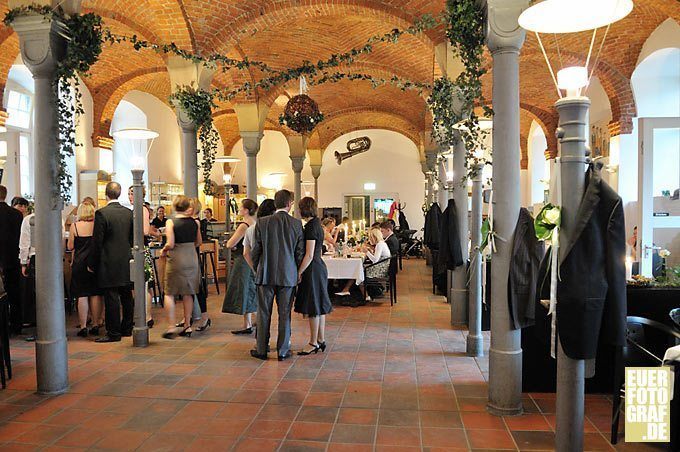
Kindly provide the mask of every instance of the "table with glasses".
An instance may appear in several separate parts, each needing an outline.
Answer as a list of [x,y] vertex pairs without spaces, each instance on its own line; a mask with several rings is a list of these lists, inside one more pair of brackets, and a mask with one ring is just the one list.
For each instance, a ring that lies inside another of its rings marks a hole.
[[364,260],[362,257],[339,257],[324,255],[323,259],[326,264],[328,272],[328,279],[355,279],[357,285],[361,284],[364,280],[364,268],[363,264]]

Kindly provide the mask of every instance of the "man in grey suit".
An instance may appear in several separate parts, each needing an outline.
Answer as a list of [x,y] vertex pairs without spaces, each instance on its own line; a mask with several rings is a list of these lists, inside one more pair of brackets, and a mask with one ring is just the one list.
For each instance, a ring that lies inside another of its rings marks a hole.
[[271,216],[260,218],[256,224],[251,254],[254,267],[256,271],[255,280],[258,290],[258,325],[257,348],[251,351],[251,356],[266,361],[270,332],[271,318],[274,298],[276,298],[279,322],[277,344],[278,360],[282,361],[290,357],[290,316],[291,302],[298,279],[298,267],[306,253],[301,220],[292,217],[289,213],[293,202],[293,194],[287,190],[280,190],[275,195],[276,212]]

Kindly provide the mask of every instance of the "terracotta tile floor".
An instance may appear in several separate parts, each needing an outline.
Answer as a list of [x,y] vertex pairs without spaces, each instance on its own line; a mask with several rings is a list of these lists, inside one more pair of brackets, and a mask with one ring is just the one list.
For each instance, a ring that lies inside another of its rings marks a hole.
[[[525,413],[522,417],[498,418],[485,413],[488,360],[465,357],[465,332],[449,327],[450,310],[441,297],[431,296],[430,271],[423,261],[406,261],[404,271],[399,276],[399,303],[393,308],[382,302],[359,308],[339,307],[328,317],[327,353],[280,362],[274,359],[264,362],[248,357],[253,338],[232,336],[228,331],[239,326],[240,318],[220,313],[221,296],[210,297],[213,326],[207,333],[195,333],[190,339],[161,340],[162,325],[151,330],[152,345],[144,349],[132,348],[130,338],[115,344],[101,344],[75,337],[75,315],[69,318],[69,344],[70,392],[57,398],[35,395],[34,345],[16,339],[12,344],[15,377],[0,395],[0,450],[65,449],[213,450],[350,451],[468,450],[473,449],[551,450],[554,442],[554,396],[550,394],[525,394]],[[609,402],[602,396],[587,396],[586,450],[613,450],[608,442]],[[307,342],[307,322],[295,314],[293,322],[293,347],[300,350]],[[627,449],[641,451],[643,445],[631,444]],[[155,309],[156,319],[162,319],[161,310]]]

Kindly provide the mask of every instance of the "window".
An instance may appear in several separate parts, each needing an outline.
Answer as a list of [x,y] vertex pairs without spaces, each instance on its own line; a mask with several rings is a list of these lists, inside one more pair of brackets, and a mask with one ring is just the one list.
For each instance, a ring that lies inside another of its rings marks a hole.
[[105,171],[109,174],[113,172],[114,165],[113,164],[113,150],[104,148],[99,148],[99,169]]
[[7,106],[7,111],[9,114],[6,124],[20,128],[27,129],[29,128],[31,120],[31,96],[15,91],[9,91]]
[[24,195],[28,195],[32,194],[31,182],[30,177],[31,172],[30,167],[30,146],[29,135],[21,133],[19,141],[19,153],[20,175],[20,183],[21,193]]

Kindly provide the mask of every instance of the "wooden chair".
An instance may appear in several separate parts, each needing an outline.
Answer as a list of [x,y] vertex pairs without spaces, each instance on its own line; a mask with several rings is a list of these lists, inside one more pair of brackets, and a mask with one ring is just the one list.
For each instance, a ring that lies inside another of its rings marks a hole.
[[378,287],[384,287],[390,292],[390,305],[394,305],[394,291],[391,286],[391,266],[394,258],[386,258],[374,263],[368,264],[364,266],[364,272],[365,276],[364,281],[364,286],[367,292],[369,286]]
[[624,371],[625,367],[651,367],[660,366],[663,362],[663,356],[667,348],[676,344],[680,339],[680,332],[675,331],[668,326],[656,321],[640,317],[627,316],[626,346],[618,348],[615,352],[614,384],[612,394],[612,403],[611,444],[616,444],[618,439],[618,430],[621,410],[625,396],[625,382]]

